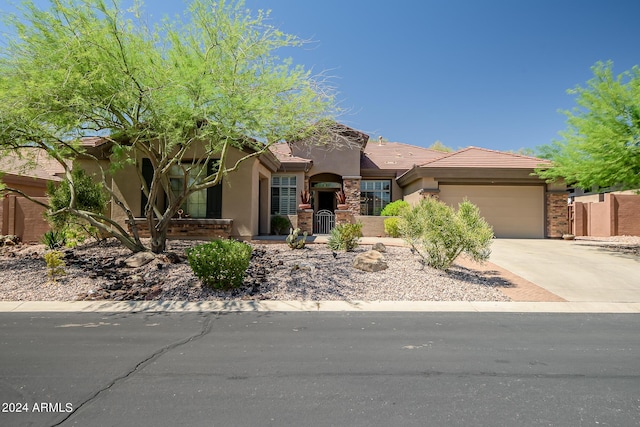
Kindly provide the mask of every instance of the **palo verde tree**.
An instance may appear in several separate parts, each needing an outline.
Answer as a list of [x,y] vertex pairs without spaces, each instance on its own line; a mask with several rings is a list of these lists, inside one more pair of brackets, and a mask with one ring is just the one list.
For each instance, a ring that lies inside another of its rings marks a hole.
[[554,165],[550,168],[536,171],[540,177],[550,180],[563,179],[569,184],[586,189],[612,187],[631,189],[640,189],[640,68],[636,67],[617,76],[613,74],[611,62],[603,63],[599,62],[592,68],[594,76],[585,87],[578,86],[568,92],[576,95],[578,107],[565,113],[567,117],[567,129],[561,133],[563,139],[541,148],[541,156],[552,160]]
[[[323,135],[331,132],[330,118],[336,112],[333,96],[320,79],[276,54],[278,49],[299,46],[302,41],[267,24],[268,13],[250,14],[241,2],[193,0],[183,18],[167,19],[153,26],[149,24],[138,1],[132,9],[124,10],[118,0],[51,0],[49,10],[40,10],[29,0],[25,0],[18,15],[7,20],[16,34],[0,50],[0,147],[9,150],[35,146],[45,150],[65,168],[71,196],[67,205],[52,213],[76,215],[101,230],[116,237],[132,251],[146,250],[134,225],[131,236],[122,226],[101,213],[85,210],[78,206],[70,165],[78,158],[93,159],[99,167],[99,159],[83,148],[82,138],[92,136],[104,137],[110,146],[110,169],[100,169],[98,174],[113,203],[122,209],[132,224],[134,216],[130,207],[111,188],[109,177],[125,165],[136,164],[140,185],[148,201],[143,211],[151,233],[151,250],[158,253],[165,249],[169,221],[191,195],[216,185],[243,162],[264,153],[270,145],[282,140],[307,137],[314,132]],[[153,171],[151,179],[143,179],[141,159],[148,159]],[[184,177],[179,188],[173,188],[169,173],[175,176],[176,171]],[[230,153],[239,149],[243,156],[231,160]]]

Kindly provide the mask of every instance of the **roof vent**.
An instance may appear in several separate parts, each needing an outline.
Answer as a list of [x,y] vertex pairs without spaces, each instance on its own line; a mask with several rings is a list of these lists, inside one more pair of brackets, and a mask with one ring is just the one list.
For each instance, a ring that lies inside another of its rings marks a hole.
[[380,136],[378,138],[378,145],[381,146],[383,145],[383,138],[384,137]]

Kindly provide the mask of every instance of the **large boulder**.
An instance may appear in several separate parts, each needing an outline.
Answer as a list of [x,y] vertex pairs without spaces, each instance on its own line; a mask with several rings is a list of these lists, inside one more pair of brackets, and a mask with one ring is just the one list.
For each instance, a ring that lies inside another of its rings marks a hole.
[[372,249],[379,252],[383,253],[387,252],[386,246],[381,242],[377,242],[373,245]]
[[143,266],[155,259],[156,255],[150,252],[139,252],[131,256],[125,260],[126,267],[135,268]]
[[383,254],[375,250],[371,250],[366,252],[359,254],[355,257],[353,263],[353,267],[367,272],[375,272],[383,270],[388,268],[387,264],[384,260]]

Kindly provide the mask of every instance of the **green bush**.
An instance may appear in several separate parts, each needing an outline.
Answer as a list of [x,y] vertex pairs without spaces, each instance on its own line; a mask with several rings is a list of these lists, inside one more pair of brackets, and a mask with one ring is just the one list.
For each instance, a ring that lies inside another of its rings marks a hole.
[[[103,213],[108,201],[108,197],[101,184],[94,182],[92,178],[79,168],[74,168],[71,174],[76,196],[76,209],[97,213]],[[70,205],[71,197],[71,192],[69,183],[66,179],[56,186],[51,182],[48,183],[47,192],[50,199],[51,212],[55,212]],[[68,213],[63,212],[55,215],[49,215],[49,219],[57,229],[62,229],[67,226],[71,219]]]
[[278,235],[283,235],[287,233],[291,227],[291,224],[288,218],[278,215],[271,217],[271,230],[273,234]]
[[399,221],[399,217],[389,217],[391,218],[386,218],[384,221],[384,227],[385,233],[391,237],[395,238],[400,237]]
[[359,238],[362,237],[362,223],[356,223],[354,224],[340,224],[336,226],[331,230],[329,239],[328,240],[328,246],[335,251],[337,250],[350,251],[357,247],[359,242]]
[[214,240],[214,241],[199,245],[186,250],[187,258],[190,266],[197,277],[201,280],[204,285],[218,289],[227,290],[241,286],[243,282],[247,268],[249,267],[252,249],[250,245],[232,240]]
[[484,261],[488,259],[490,254],[490,245],[493,238],[493,230],[481,216],[478,207],[466,200],[459,204],[459,208],[457,213],[449,206],[433,198],[426,198],[418,205],[403,212],[399,224],[400,234],[423,259],[427,264],[435,268],[444,270],[448,269],[460,254],[464,254],[475,261]]
[[380,214],[382,216],[398,216],[402,214],[402,212],[410,208],[409,203],[403,200],[397,200],[390,203],[385,206],[382,210]]

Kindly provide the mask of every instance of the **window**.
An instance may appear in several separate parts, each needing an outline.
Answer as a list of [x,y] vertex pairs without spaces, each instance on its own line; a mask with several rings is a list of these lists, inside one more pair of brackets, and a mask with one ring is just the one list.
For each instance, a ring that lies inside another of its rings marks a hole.
[[[180,208],[191,218],[222,218],[222,185],[218,184],[190,195]],[[186,185],[193,184],[195,179],[202,178],[212,174],[214,165],[212,161],[207,164],[195,165],[188,163],[172,166],[169,172],[169,178],[171,190],[174,195],[180,194],[184,187],[185,179],[189,180]],[[148,187],[151,183],[154,172],[153,167],[149,159],[142,159],[142,173]],[[168,199],[165,194],[159,200],[159,209],[164,211]],[[147,199],[143,191],[141,201],[141,212],[143,212],[147,203]],[[188,169],[187,173],[184,172]]]
[[[171,190],[174,196],[179,196],[182,192],[185,185],[185,179],[188,179],[187,186],[194,184],[196,179],[201,179],[207,176],[204,165],[175,165],[170,168],[169,175]],[[181,207],[184,213],[193,218],[207,218],[207,190],[202,190],[189,195]]]
[[272,177],[271,186],[271,214],[278,214],[283,215],[296,214],[296,209],[297,205],[296,200],[296,176],[286,176],[278,175]]
[[391,196],[390,192],[391,184],[391,180],[361,180],[361,214],[379,216],[381,211],[390,201]]

